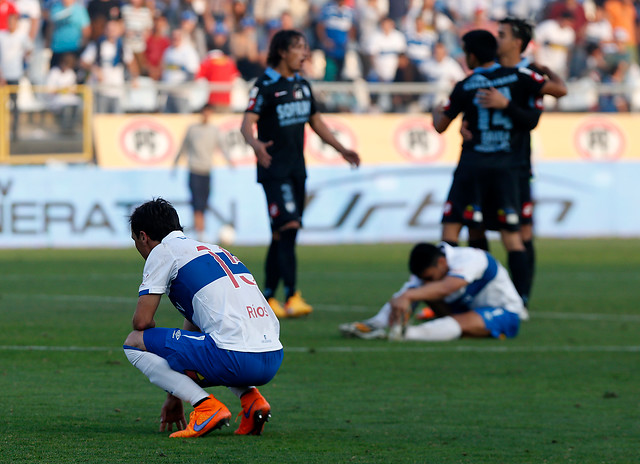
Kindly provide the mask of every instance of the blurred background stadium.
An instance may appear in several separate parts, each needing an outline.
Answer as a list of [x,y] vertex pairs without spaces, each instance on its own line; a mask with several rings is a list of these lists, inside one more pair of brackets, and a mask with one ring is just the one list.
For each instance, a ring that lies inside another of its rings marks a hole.
[[[440,213],[459,151],[460,137],[455,129],[440,137],[432,130],[430,110],[447,96],[454,83],[466,75],[459,38],[470,29],[483,28],[496,32],[496,21],[510,14],[535,23],[535,38],[524,54],[549,66],[566,79],[570,94],[559,101],[545,100],[546,112],[533,136],[538,235],[549,237],[639,236],[640,219],[627,212],[637,209],[635,178],[639,177],[636,114],[640,106],[640,75],[637,34],[639,2],[625,0],[233,0],[4,0],[0,1],[0,55],[2,61],[0,169],[0,246],[130,247],[126,217],[132,206],[154,196],[168,197],[187,217],[189,197],[185,169],[172,170],[173,161],[187,126],[198,118],[194,113],[207,101],[217,108],[213,123],[219,125],[236,166],[235,170],[218,161],[206,227],[214,241],[218,228],[229,223],[235,228],[237,244],[264,244],[270,235],[260,189],[255,182],[254,157],[238,130],[253,80],[264,71],[268,40],[280,28],[297,28],[305,32],[311,48],[305,71],[328,123],[344,144],[360,152],[364,166],[352,172],[312,133],[308,133],[306,151],[310,174],[308,207],[302,243],[366,243],[438,239]],[[108,59],[100,54],[106,41],[113,45]]]

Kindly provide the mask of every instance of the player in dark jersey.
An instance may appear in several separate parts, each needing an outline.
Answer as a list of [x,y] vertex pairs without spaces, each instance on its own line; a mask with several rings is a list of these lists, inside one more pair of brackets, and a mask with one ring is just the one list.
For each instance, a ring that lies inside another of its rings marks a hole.
[[[497,42],[498,46],[497,53],[500,64],[506,67],[527,67],[555,82],[565,85],[561,78],[546,67],[531,62],[521,55],[527,47],[533,35],[533,28],[529,23],[521,19],[508,17],[499,21]],[[520,158],[520,173],[518,182],[520,195],[520,232],[527,255],[530,281],[526,293],[523,297],[526,304],[531,290],[535,268],[535,252],[533,238],[533,199],[531,191],[532,168],[531,159],[531,142],[528,133],[522,147],[514,147],[514,154]],[[478,102],[485,108],[504,109],[514,105],[507,98],[495,89],[488,89],[478,93]],[[542,111],[542,105],[541,96],[537,96],[524,108],[512,108],[512,115],[524,119],[528,118],[532,130],[537,125]],[[488,250],[488,243],[483,229],[470,229],[469,234],[469,245],[475,247]],[[485,228],[489,230],[497,230],[496,218],[484,217]],[[564,92],[552,95],[559,98],[566,94],[566,86]],[[471,134],[463,133],[463,137],[471,137]],[[494,208],[488,207],[489,212]]]
[[[306,168],[303,152],[305,123],[309,124],[322,140],[337,150],[347,162],[355,166],[360,164],[359,155],[341,144],[326,125],[317,109],[309,82],[298,74],[308,56],[308,46],[304,35],[295,30],[282,30],[275,34],[271,41],[267,61],[269,67],[257,81],[250,94],[249,104],[242,122],[241,131],[246,141],[253,149],[257,158],[257,181],[263,185],[266,196],[272,231],[272,240],[267,254],[265,266],[266,280],[263,291],[270,305],[278,317],[293,317],[311,313],[311,306],[306,303],[296,289],[296,261],[295,246],[297,233],[301,226],[305,197]],[[281,278],[285,288],[285,304],[283,308],[274,296]],[[257,124],[257,138],[253,133]]]
[[[456,243],[462,226],[466,225],[470,228],[481,228],[484,214],[497,214],[502,240],[508,252],[509,267],[516,287],[522,296],[529,280],[526,252],[519,232],[519,228],[518,157],[513,155],[513,147],[522,147],[528,143],[529,126],[520,126],[520,121],[501,109],[485,108],[479,104],[477,94],[484,90],[497,89],[509,99],[514,108],[524,108],[532,96],[544,93],[553,93],[561,91],[557,83],[545,80],[542,76],[524,68],[504,68],[495,62],[497,43],[495,38],[489,31],[475,30],[464,35],[463,42],[467,63],[473,74],[456,85],[446,106],[434,109],[434,128],[442,133],[459,113],[463,114],[472,138],[463,141],[459,164],[456,170],[443,217],[443,240]],[[495,212],[487,212],[485,203],[489,199],[497,200]]]

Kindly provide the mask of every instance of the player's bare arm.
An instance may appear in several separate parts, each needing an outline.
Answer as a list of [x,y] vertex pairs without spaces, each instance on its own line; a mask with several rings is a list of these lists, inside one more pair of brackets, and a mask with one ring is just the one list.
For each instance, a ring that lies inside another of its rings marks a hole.
[[265,168],[269,168],[271,164],[272,158],[267,150],[269,146],[273,145],[273,141],[263,142],[257,139],[254,135],[254,125],[259,121],[260,116],[254,113],[246,112],[243,118],[241,126],[241,132],[247,144],[251,146],[257,158],[258,163]]
[[561,98],[567,94],[567,88],[565,83],[563,79],[546,66],[535,64],[535,66],[540,70],[543,75],[547,77],[547,81],[541,90],[541,94],[545,94],[550,95],[556,98]]
[[390,303],[392,307],[392,321],[401,321],[405,319],[413,302],[426,301],[426,302],[437,301],[442,301],[445,297],[466,286],[467,282],[462,278],[450,276],[445,276],[443,279],[435,282],[429,282],[419,287],[408,289],[400,295],[391,299]]
[[147,294],[145,295],[141,295],[138,299],[137,305],[134,314],[132,324],[134,330],[141,331],[155,327],[154,315],[159,305],[161,297],[161,294]]
[[360,157],[356,152],[345,147],[339,142],[323,120],[319,113],[315,113],[310,118],[309,123],[311,127],[323,141],[331,146],[338,151],[349,164],[356,167],[360,165]]
[[444,114],[444,109],[442,105],[439,105],[434,108],[432,112],[433,124],[434,128],[438,133],[442,133],[448,128],[452,121],[452,119],[448,117]]

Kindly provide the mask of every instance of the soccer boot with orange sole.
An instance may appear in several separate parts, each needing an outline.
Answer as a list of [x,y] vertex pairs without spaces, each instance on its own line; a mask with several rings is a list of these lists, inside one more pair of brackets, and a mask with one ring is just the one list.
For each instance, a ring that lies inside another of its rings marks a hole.
[[296,291],[293,295],[288,298],[285,304],[284,309],[287,314],[287,317],[298,317],[302,316],[307,315],[312,312],[312,308],[302,297],[300,291]]
[[170,437],[174,438],[179,437],[186,438],[203,436],[213,431],[229,425],[229,421],[231,417],[231,413],[225,405],[216,399],[213,395],[209,395],[208,398],[203,401],[197,406],[191,414],[189,423],[185,429],[171,434]]
[[261,435],[265,423],[271,418],[271,409],[269,404],[259,392],[257,388],[253,388],[248,392],[241,396],[242,411],[238,415],[241,419],[240,427],[233,433],[240,435]]
[[273,297],[269,297],[267,301],[277,318],[281,319],[284,318],[288,317],[286,312],[285,310],[277,299]]

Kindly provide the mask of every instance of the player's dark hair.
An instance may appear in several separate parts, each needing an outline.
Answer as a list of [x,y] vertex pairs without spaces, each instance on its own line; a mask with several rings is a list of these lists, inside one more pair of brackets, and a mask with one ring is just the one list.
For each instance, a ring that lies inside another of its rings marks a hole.
[[280,53],[286,51],[300,40],[305,40],[304,36],[301,32],[294,30],[281,30],[276,33],[271,40],[267,58],[267,64],[272,67],[275,67],[279,65],[282,58]]
[[489,31],[480,29],[476,29],[465,34],[462,38],[463,45],[465,53],[474,55],[481,65],[493,61],[495,61],[497,52],[497,41],[494,35]]
[[511,17],[507,17],[500,20],[499,23],[509,26],[511,29],[513,37],[521,40],[521,53],[524,52],[527,47],[533,36],[533,28],[531,24],[525,20],[519,18]]
[[160,241],[171,232],[176,230],[183,231],[177,212],[171,203],[161,198],[156,198],[139,206],[134,210],[129,219],[132,232],[137,238],[142,230],[153,240]]
[[440,248],[432,244],[426,243],[419,243],[411,250],[409,261],[409,270],[411,274],[419,276],[428,268],[436,265],[439,258],[445,255]]

